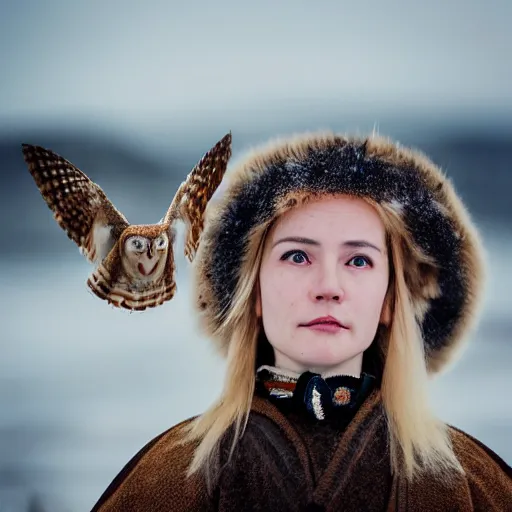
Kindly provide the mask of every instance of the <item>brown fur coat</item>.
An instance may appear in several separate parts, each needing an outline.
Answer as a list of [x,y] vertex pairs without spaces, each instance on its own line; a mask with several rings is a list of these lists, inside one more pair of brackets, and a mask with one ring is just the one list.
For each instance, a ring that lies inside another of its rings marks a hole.
[[334,439],[325,468],[319,471],[315,450],[318,445],[313,435],[307,436],[267,399],[255,396],[247,429],[236,450],[232,462],[225,467],[212,495],[208,494],[202,477],[196,475],[188,480],[184,476],[193,453],[193,445],[176,446],[180,424],[162,434],[149,443],[131,460],[114,480],[94,507],[92,512],[237,511],[247,510],[276,511],[424,511],[499,512],[512,511],[512,469],[486,446],[460,430],[449,427],[455,452],[465,471],[465,475],[426,476],[413,483],[390,473],[386,422],[378,389],[365,401],[345,430]]

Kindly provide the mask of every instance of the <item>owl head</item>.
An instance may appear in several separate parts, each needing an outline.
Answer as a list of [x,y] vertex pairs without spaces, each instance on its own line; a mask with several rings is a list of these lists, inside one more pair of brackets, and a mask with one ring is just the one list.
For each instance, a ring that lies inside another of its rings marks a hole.
[[164,225],[131,225],[124,230],[119,240],[119,252],[120,262],[124,272],[134,283],[137,282],[141,284],[158,281],[166,269],[169,254],[172,258],[172,234],[170,235],[168,226]]

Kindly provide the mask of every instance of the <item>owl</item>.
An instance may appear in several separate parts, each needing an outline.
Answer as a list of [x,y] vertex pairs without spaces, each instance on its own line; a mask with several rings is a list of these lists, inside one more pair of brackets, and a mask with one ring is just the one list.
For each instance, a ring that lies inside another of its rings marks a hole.
[[231,153],[231,133],[228,133],[200,159],[179,187],[165,215],[159,223],[150,225],[131,225],[106,196],[102,189],[71,163],[52,151],[38,146],[22,144],[22,150],[25,162],[39,190],[58,224],[78,246],[81,252],[95,267],[86,284],[95,295],[116,307],[139,311],[158,306],[174,297],[176,290],[173,244],[176,237],[175,223],[178,219],[185,223],[185,256],[192,262],[198,246],[203,227],[203,218],[206,206],[223,179]]

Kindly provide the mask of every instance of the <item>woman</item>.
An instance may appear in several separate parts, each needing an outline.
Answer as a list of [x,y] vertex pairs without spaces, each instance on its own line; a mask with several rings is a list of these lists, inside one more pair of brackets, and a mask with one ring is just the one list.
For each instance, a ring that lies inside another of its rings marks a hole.
[[203,328],[227,359],[226,383],[219,401],[203,414],[177,425],[150,442],[124,468],[96,504],[94,511],[275,510],[414,511],[451,510],[512,511],[512,481],[510,467],[486,446],[465,433],[438,420],[428,405],[427,382],[453,358],[475,321],[483,278],[483,263],[478,235],[450,183],[426,157],[378,137],[362,139],[326,134],[312,134],[274,143],[251,154],[226,176],[222,196],[207,207],[204,229],[195,262],[195,299]]

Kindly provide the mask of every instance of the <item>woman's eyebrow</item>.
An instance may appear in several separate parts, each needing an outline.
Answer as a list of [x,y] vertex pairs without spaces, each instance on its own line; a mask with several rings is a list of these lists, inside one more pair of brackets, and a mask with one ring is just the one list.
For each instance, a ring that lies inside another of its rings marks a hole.
[[[320,242],[309,238],[301,237],[289,236],[291,237],[285,237],[275,242],[272,246],[273,247],[281,243],[287,242],[291,242],[303,244],[317,246],[321,246]],[[373,249],[379,252],[382,252],[380,248],[373,244],[365,240],[347,240],[340,245],[343,247],[353,247],[362,248],[364,247]]]

